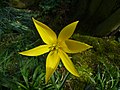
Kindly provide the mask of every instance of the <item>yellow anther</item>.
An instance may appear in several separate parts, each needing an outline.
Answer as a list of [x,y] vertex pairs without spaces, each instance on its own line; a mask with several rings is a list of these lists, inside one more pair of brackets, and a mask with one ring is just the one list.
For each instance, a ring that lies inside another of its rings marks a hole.
[[59,45],[58,43],[56,43],[52,44],[49,48],[50,48],[50,51],[57,50],[58,50],[60,46]]

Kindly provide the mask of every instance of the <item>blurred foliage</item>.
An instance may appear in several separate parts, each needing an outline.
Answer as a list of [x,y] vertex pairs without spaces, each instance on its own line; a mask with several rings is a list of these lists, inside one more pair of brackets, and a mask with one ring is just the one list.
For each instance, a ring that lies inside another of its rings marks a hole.
[[0,0],[0,8],[2,8],[8,6],[8,0]]
[[[17,42],[21,40],[21,42],[25,40],[28,42],[26,43],[30,42],[25,39],[31,35],[31,34],[35,34],[35,31],[31,30],[36,28],[33,28],[33,24],[31,18],[32,16],[36,16],[38,14],[35,14],[30,11],[16,9],[8,7],[0,9],[0,23],[1,21],[0,26],[0,52],[3,52],[1,51],[5,49],[3,48],[9,49],[5,47],[15,48],[13,49],[20,48],[21,48],[20,44],[19,46],[17,46],[19,42]],[[30,37],[35,40],[36,37]]]
[[[103,36],[110,35],[110,33],[114,33],[115,35],[119,32],[118,28],[120,25],[120,14],[119,16],[120,10],[120,1],[118,0],[105,0],[107,1],[101,0],[64,0],[31,0],[33,1],[27,0],[11,0],[8,2],[7,0],[7,2],[9,5],[16,2],[17,4],[14,5],[14,4],[11,6],[15,7],[20,8],[19,5],[20,3],[24,4],[24,5],[22,6],[27,5],[25,7],[26,8],[37,11],[39,11],[39,15],[40,14],[37,18],[47,23],[48,21],[49,26],[53,27],[55,30],[58,29],[56,32],[58,32],[62,27],[71,22],[77,20],[81,21],[79,22],[78,31],[75,31],[83,34],[84,34],[96,36]],[[118,34],[117,37],[118,39]]]
[[60,0],[44,0],[44,1],[39,3],[39,8],[43,10],[42,11],[44,12],[44,14],[51,12],[49,11],[57,10],[54,8],[57,8],[59,6],[60,2]]
[[[1,32],[7,32],[12,31],[13,32],[15,30],[19,30],[14,32],[20,32],[20,29],[24,29],[22,30],[27,29],[25,31],[30,30],[27,28],[31,28],[31,25],[33,25],[31,19],[31,17],[35,16],[33,17],[37,16],[37,13],[29,10],[23,10],[17,9],[10,7],[4,7],[6,8],[1,8],[0,11],[0,20],[2,23],[0,25],[1,30],[2,28]],[[7,30],[8,29],[10,30]]]
[[80,21],[79,24],[79,30],[78,32],[82,34],[86,34],[96,36],[103,36],[107,35],[112,32],[117,30],[116,29],[120,26],[120,14],[119,16],[120,10],[119,10],[120,8],[120,0],[74,0],[72,3],[72,5],[70,11],[70,15],[67,16],[71,19],[69,20],[73,20],[75,19]]

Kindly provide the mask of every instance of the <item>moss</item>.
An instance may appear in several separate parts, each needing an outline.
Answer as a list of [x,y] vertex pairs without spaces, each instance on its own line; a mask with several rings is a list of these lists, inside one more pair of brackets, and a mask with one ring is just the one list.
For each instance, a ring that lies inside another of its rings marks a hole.
[[[120,57],[120,43],[116,41],[112,38],[100,38],[88,36],[80,36],[79,34],[75,34],[72,38],[79,41],[86,43],[92,46],[93,46],[93,48],[88,50],[81,53],[76,54],[72,55],[72,59],[74,64],[75,64],[78,71],[80,75],[80,78],[76,79],[72,79],[70,84],[73,89],[74,90],[83,90],[83,86],[84,86],[88,83],[90,83],[90,79],[89,77],[93,75],[97,72],[97,68],[96,70],[98,64],[100,64],[100,61],[103,61],[107,63],[117,65],[119,68],[120,64],[120,61],[119,63]],[[79,84],[79,88],[78,86]]]
[[77,79],[72,79],[68,81],[67,81],[66,85],[64,89],[65,90],[84,90],[85,84],[84,83],[86,82],[83,82]]
[[[93,59],[93,60],[90,61],[93,61],[94,60],[94,62],[98,61],[96,62],[98,62],[100,57],[104,57],[106,59],[110,62],[116,64],[118,66],[120,66],[119,59],[120,61],[120,54],[119,56],[120,50],[120,43],[115,40],[113,39],[115,38],[110,37],[112,38],[102,38],[87,36],[81,36],[78,34],[76,34],[72,37],[77,40],[88,44],[92,46],[93,46],[93,48],[86,51],[82,53],[79,54],[82,55],[83,58],[88,57],[86,58]],[[94,58],[96,59],[95,61],[94,59]]]

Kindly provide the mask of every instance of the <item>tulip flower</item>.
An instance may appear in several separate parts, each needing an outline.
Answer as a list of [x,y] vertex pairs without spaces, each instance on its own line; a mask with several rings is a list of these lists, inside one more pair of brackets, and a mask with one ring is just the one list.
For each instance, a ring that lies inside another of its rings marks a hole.
[[69,39],[72,35],[74,32],[77,25],[79,21],[76,21],[70,24],[63,28],[58,36],[57,38],[57,36],[53,30],[46,25],[38,21],[33,18],[32,18],[38,32],[42,39],[45,44],[43,45],[38,46],[32,49],[26,51],[20,52],[18,53],[20,54],[28,56],[38,56],[49,52],[49,53],[46,60],[46,71],[45,82],[47,83],[51,76],[55,71],[60,61],[61,60],[66,69],[72,74],[78,77],[79,77],[79,75],[77,71],[74,66],[74,65],[67,54],[68,53],[78,53],[86,50],[90,48],[91,48],[93,47],[89,45],[81,42]]

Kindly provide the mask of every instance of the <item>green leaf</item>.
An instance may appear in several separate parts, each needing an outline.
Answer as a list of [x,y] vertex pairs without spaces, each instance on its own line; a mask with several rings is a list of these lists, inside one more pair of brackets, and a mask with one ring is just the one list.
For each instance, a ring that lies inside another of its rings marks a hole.
[[16,82],[18,85],[18,87],[21,87],[27,90],[27,87],[22,84],[23,83]]
[[5,76],[0,73],[0,85],[5,87],[10,88],[14,90],[17,90],[18,88],[14,80]]
[[34,72],[32,79],[33,83],[37,77],[37,75],[39,72],[40,66],[37,66],[37,67]]
[[46,74],[42,73],[36,78],[36,80],[33,86],[33,87],[37,87],[40,83],[41,81],[42,83],[42,79],[43,81],[45,77],[43,76]]
[[29,84],[28,79],[28,74],[29,74],[27,69],[26,68],[22,68],[24,69],[21,69],[21,72],[24,80],[27,86],[28,89],[29,87],[29,85],[28,82]]

